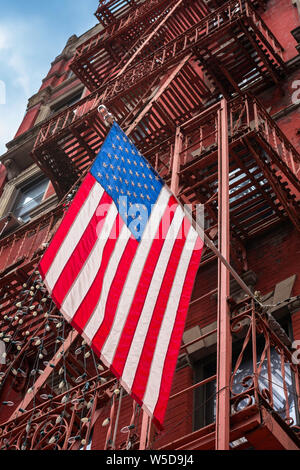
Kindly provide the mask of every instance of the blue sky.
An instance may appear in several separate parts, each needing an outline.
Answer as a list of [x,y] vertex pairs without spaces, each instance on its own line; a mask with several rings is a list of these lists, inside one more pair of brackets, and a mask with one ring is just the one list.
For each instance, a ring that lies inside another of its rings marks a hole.
[[0,0],[1,13],[0,20],[0,157],[6,150],[5,144],[13,138],[25,113],[28,98],[37,92],[41,85],[42,80],[48,72],[51,63],[64,47],[69,37],[75,33],[78,37],[98,22],[94,15],[98,5],[98,0],[53,0],[49,1],[43,0]]

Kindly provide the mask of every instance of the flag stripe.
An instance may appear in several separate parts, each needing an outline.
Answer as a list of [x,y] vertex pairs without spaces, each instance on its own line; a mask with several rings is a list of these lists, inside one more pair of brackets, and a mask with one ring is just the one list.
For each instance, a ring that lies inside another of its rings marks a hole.
[[173,329],[163,369],[158,400],[155,409],[153,413],[156,425],[160,426],[160,424],[163,420],[171,390],[172,380],[175,370],[183,333],[185,325],[186,317],[195,279],[200,262],[203,246],[202,240],[198,237],[196,243],[184,281],[184,288],[182,292],[177,312],[176,319]]
[[[134,297],[121,336],[117,349],[115,353],[115,357],[112,365],[114,370],[117,370],[119,374],[123,374],[123,370],[135,333],[137,326],[146,321],[143,314],[148,307],[148,303],[154,303],[159,290],[159,285],[161,281],[161,275],[168,263],[169,251],[168,246],[174,244],[174,239],[166,241],[160,236],[166,225],[168,224],[171,233],[176,232],[176,227],[181,224],[182,217],[182,211],[176,203],[177,211],[171,211],[174,207],[175,200],[172,196],[169,201],[168,207],[164,215],[161,220],[159,228],[153,242],[147,259]],[[137,338],[142,341],[142,334],[140,333]]]
[[60,308],[62,303],[72,286],[72,285],[82,269],[87,258],[90,254],[97,240],[98,235],[104,222],[106,215],[105,210],[111,206],[112,200],[110,196],[106,193],[104,193],[87,227],[75,249],[63,269],[53,289],[52,294],[56,301],[56,305]]
[[[104,363],[109,367],[110,365],[106,359],[101,356],[101,349],[108,336],[115,319],[115,314],[117,310],[120,296],[120,292],[122,292],[132,262],[136,254],[139,245],[136,239],[132,235],[127,243],[126,248],[123,252],[112,283],[107,295],[105,307],[104,318],[101,314],[100,323],[97,315],[93,315],[93,328],[91,333],[87,336],[88,329],[83,331],[88,341],[91,341],[97,353]],[[99,312],[98,308],[97,312]]]
[[[141,306],[141,309],[137,309],[133,311],[132,318],[129,316],[125,325],[123,331],[116,354],[116,358],[113,364],[114,368],[121,372],[124,381],[131,389],[147,332],[155,304],[160,292],[161,285],[164,278],[177,236],[181,231],[184,214],[181,208],[178,206],[170,226],[165,240],[162,240],[163,244],[162,248],[157,257],[153,256],[153,249],[151,248],[148,259],[153,259],[156,264],[150,271],[151,281],[146,297]],[[138,297],[140,297],[138,288]],[[136,306],[133,304],[132,309]],[[147,372],[145,369],[145,377]],[[123,349],[123,354],[120,353]],[[122,364],[122,359],[125,360]],[[139,286],[141,288],[143,284]]]
[[65,265],[82,236],[94,213],[99,203],[104,192],[103,188],[96,183],[91,190],[87,198],[81,207],[76,218],[75,219],[63,241],[60,246],[56,255],[46,275],[46,281],[51,290],[52,290]]
[[[78,309],[82,301],[85,297],[90,287],[91,283],[95,278],[101,264],[103,251],[107,242],[108,237],[114,226],[118,213],[117,209],[114,203],[112,202],[103,223],[102,228],[95,245],[87,258],[83,267],[64,300],[61,307],[62,311],[70,318],[72,318]],[[103,232],[107,234],[105,236]]]
[[57,231],[52,240],[50,245],[43,256],[39,266],[39,269],[43,277],[45,277],[64,239],[78,214],[82,206],[88,197],[90,192],[94,186],[97,183],[94,177],[89,173],[88,173],[75,196],[73,202],[64,216],[63,221],[60,225]]
[[[176,239],[171,252],[161,284],[158,296],[155,303],[152,307],[152,312],[147,319],[147,323],[143,332],[143,342],[142,347],[137,358],[137,363],[134,371],[130,371],[130,367],[133,367],[129,360],[124,373],[124,381],[125,377],[129,376],[133,394],[137,396],[143,396],[145,392],[153,358],[162,321],[165,309],[166,309],[174,280],[179,259],[182,254],[186,240],[185,235]],[[181,231],[184,225],[184,221],[181,226]]]
[[160,224],[161,219],[168,205],[170,194],[164,187],[159,196],[157,203],[154,207],[143,235],[142,239],[139,244],[135,257],[131,264],[129,272],[126,279],[126,282],[120,296],[118,307],[111,330],[102,349],[102,355],[108,363],[112,364],[115,351],[118,344],[131,304],[133,296],[134,295],[149,252],[151,248],[153,240],[153,236],[155,235]]
[[117,270],[121,255],[124,250],[119,251],[120,245],[127,244],[131,234],[119,216],[116,221],[117,236],[120,230],[120,236],[111,238],[108,241],[103,252],[102,261],[100,267],[96,276],[92,283],[90,288],[77,311],[72,321],[72,325],[78,329],[82,333],[86,336],[88,336],[88,328],[94,317],[99,315],[99,321],[102,321],[100,317],[104,316],[105,304],[99,308],[99,306],[101,299],[106,298],[115,274]]
[[197,235],[193,228],[191,227],[179,262],[166,309],[161,325],[151,366],[147,385],[144,397],[143,398],[144,405],[150,412],[153,415],[156,404],[159,397],[160,387],[165,359],[167,353],[174,324],[176,319],[176,315],[182,291],[186,274],[193,251],[190,246],[191,241],[195,245],[197,239]]

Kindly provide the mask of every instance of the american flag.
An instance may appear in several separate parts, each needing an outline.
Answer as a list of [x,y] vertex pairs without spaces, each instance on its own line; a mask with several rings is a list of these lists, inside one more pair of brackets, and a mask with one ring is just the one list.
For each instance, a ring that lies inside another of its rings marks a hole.
[[85,178],[40,263],[39,269],[52,298],[64,316],[83,337],[101,360],[120,381],[121,385],[152,418],[157,427],[162,428],[195,277],[200,263],[203,242],[192,226],[182,207],[161,178],[115,122],[109,132],[94,163]]

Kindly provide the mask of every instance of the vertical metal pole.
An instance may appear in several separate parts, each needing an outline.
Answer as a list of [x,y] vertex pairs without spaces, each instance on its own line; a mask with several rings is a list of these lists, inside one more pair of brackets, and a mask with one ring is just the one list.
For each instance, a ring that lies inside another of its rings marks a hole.
[[139,450],[146,450],[148,445],[148,439],[150,431],[151,423],[151,419],[144,410],[143,413],[142,422],[140,436],[140,441]]
[[[218,289],[217,334],[218,339],[217,344],[217,385],[216,408],[216,450],[229,450],[230,434],[230,386],[231,364],[231,351],[232,347],[230,325],[230,314],[228,306],[228,298],[230,294],[230,275],[229,270],[219,258],[218,263]],[[219,249],[221,254],[228,263],[230,262],[229,236],[229,160],[228,137],[227,102],[222,98],[219,114],[219,123],[218,128],[219,132],[218,171],[219,178],[218,199],[218,213]]]
[[180,160],[180,153],[182,150],[182,136],[179,126],[176,130],[175,141],[173,159],[172,173],[171,182],[171,189],[172,193],[176,196],[178,195],[179,186],[179,182]]

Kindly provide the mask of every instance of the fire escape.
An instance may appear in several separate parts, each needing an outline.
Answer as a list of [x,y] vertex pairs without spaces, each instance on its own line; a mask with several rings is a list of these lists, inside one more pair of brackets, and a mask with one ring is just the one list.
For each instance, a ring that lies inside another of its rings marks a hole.
[[[194,0],[102,0],[95,15],[104,28],[77,49],[71,68],[88,90],[88,94],[74,105],[50,118],[40,129],[32,154],[35,161],[50,178],[61,201],[56,209],[0,241],[0,250],[7,253],[6,264],[1,267],[1,338],[6,346],[1,374],[2,393],[12,397],[4,402],[7,421],[0,425],[0,448],[5,449],[78,449],[87,447],[94,422],[103,417],[103,448],[148,448],[144,431],[144,417],[129,397],[124,397],[122,406],[133,411],[123,435],[123,440],[117,437],[118,424],[116,420],[120,389],[116,381],[56,310],[39,277],[36,267],[80,181],[88,170],[109,131],[97,108],[104,104],[123,129],[183,203],[191,205],[193,212],[198,204],[205,206],[205,232],[240,274],[247,269],[246,245],[248,241],[288,219],[299,231],[300,156],[257,98],[257,92],[271,86],[281,87],[286,71],[283,48],[259,15],[264,2],[239,0],[225,2]],[[233,368],[230,385],[230,441],[239,439],[246,431],[258,447],[257,429],[261,413],[273,420],[262,429],[277,445],[271,429],[281,427],[295,447],[299,446],[299,430],[294,424],[289,411],[288,398],[284,417],[274,416],[274,397],[271,378],[271,346],[276,348],[280,358],[286,398],[285,367],[293,362],[291,348],[277,336],[269,324],[266,312],[247,297],[243,301],[230,304],[232,321],[228,327],[231,335],[242,334],[243,346]],[[178,449],[214,449],[215,423],[196,431],[180,432],[174,442],[154,440],[153,448]],[[253,374],[244,379],[242,390],[236,393],[233,384],[246,347],[252,344]],[[214,375],[201,382],[177,391],[170,397],[170,406],[176,406],[183,399],[190,400],[194,389],[218,378]],[[217,259],[212,250],[206,247],[201,266]],[[256,332],[264,337],[264,347],[258,358],[256,353]],[[299,365],[292,364],[298,398],[300,396]],[[226,231],[226,218],[230,222],[225,247],[221,247],[220,228]],[[269,379],[262,389],[260,375],[266,366]],[[220,193],[227,197],[228,211],[220,205]],[[219,168],[225,157],[227,164],[225,170]],[[197,341],[217,332],[213,330]],[[184,352],[192,343],[181,346]],[[230,256],[226,251],[230,240]]]

